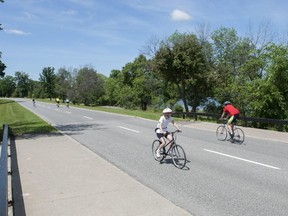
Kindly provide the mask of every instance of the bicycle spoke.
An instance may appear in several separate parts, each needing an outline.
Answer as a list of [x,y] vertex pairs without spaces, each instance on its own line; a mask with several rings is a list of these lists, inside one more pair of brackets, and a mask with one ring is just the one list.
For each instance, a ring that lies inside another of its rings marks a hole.
[[239,128],[235,128],[234,131],[234,135],[233,139],[234,143],[242,144],[244,142],[245,136],[243,130]]
[[186,163],[186,155],[183,148],[179,145],[175,145],[172,150],[172,160],[175,166],[181,169],[184,167],[185,167]]
[[156,155],[156,151],[158,150],[160,143],[160,141],[158,140],[154,140],[152,144],[152,153],[155,160],[160,162],[164,159],[165,155],[163,153],[163,148],[160,152],[160,157],[157,157]]
[[227,128],[226,130],[225,126],[221,125],[216,129],[216,135],[218,140],[222,141],[226,140],[227,136]]

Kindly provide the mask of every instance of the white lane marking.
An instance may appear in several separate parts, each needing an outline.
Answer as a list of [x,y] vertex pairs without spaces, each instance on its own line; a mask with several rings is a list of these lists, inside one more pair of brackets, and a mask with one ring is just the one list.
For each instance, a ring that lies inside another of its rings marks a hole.
[[93,118],[87,116],[83,116],[83,117],[88,119],[93,120]]
[[71,114],[71,112],[67,111],[65,111],[66,113]]
[[139,133],[139,131],[127,128],[126,127],[118,126],[120,128],[134,132]]
[[204,149],[202,150],[217,154],[228,157],[240,160],[251,163],[263,166],[274,169],[280,170],[280,168],[276,167],[261,163],[245,159],[230,155],[214,151],[212,150]]
[[23,193],[22,196],[24,197],[25,196],[29,196],[31,194],[27,193]]

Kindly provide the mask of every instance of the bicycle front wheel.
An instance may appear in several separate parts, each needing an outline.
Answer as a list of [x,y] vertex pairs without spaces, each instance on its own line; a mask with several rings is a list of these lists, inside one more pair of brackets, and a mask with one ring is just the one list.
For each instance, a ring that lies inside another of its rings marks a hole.
[[171,151],[172,155],[172,160],[175,166],[180,169],[184,168],[186,164],[186,155],[184,150],[180,145],[177,145],[173,146]]
[[159,140],[154,140],[152,144],[152,154],[155,160],[160,162],[164,159],[163,148],[161,149],[160,153],[160,157],[158,157],[156,156],[156,152],[158,149],[161,143]]
[[225,141],[227,137],[227,128],[226,130],[225,126],[221,125],[216,129],[216,135],[218,140],[223,141]]
[[243,130],[239,128],[235,128],[234,131],[234,135],[233,139],[234,143],[237,143],[242,144],[244,142],[245,136]]

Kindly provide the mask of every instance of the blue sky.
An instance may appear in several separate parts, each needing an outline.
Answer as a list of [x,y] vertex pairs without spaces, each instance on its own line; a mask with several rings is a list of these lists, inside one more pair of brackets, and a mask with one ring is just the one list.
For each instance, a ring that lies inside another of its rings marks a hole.
[[236,29],[239,35],[247,34],[249,26],[259,27],[263,23],[269,22],[278,33],[288,32],[288,4],[286,0],[187,0],[7,0],[0,4],[0,22],[4,30],[0,32],[0,50],[2,54],[2,60],[7,66],[5,73],[13,76],[16,71],[26,72],[32,80],[38,80],[43,67],[54,67],[56,73],[61,66],[68,69],[79,68],[86,65],[92,66],[100,73],[108,76],[113,69],[122,69],[126,63],[131,62],[138,56],[143,48],[152,37],[163,39],[170,35],[177,30],[181,32],[194,32],[198,25],[206,24],[212,31],[222,26]]

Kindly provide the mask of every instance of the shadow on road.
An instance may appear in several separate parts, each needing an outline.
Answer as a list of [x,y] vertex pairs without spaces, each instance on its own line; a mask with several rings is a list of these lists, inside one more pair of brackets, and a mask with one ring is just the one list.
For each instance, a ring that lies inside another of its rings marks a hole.
[[104,126],[100,124],[67,124],[63,125],[58,125],[54,127],[56,128],[64,133],[68,135],[82,134],[81,131],[88,130],[103,130],[107,128],[101,126]]

